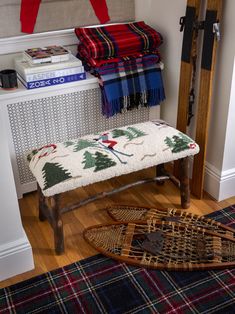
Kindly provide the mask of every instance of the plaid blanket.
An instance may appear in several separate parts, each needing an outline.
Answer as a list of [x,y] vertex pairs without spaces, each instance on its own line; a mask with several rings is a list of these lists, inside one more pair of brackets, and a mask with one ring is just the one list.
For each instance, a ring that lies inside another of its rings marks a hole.
[[[86,70],[99,78],[102,100],[102,112],[106,117],[110,117],[118,113],[135,108],[154,106],[160,104],[165,98],[163,83],[162,79],[160,57],[159,53],[147,54],[144,53],[137,57],[135,55],[127,57],[120,57],[118,62],[112,62],[104,63],[99,66],[93,67],[83,48],[77,50],[78,52],[77,57],[83,61],[83,64]],[[110,58],[110,61],[115,58]]]
[[137,59],[137,58],[141,58],[145,56],[151,55],[153,59],[154,58],[155,58],[154,62],[156,63],[160,61],[161,59],[160,54],[158,50],[146,51],[144,51],[140,53],[134,53],[127,56],[119,57],[120,56],[99,59],[95,59],[91,57],[90,56],[86,49],[85,49],[83,44],[79,44],[77,50],[77,58],[81,59],[83,61],[91,67],[98,68],[105,66],[111,63],[112,64],[116,64],[120,62],[125,62]]
[[75,31],[76,35],[83,45],[89,57],[96,59],[106,58],[119,56],[126,56],[131,55],[134,53],[140,53],[144,51],[150,51],[155,50],[159,47],[162,42],[162,36],[156,31],[142,21],[138,22],[131,23],[114,25],[92,28],[76,28]]
[[124,63],[124,70],[119,70],[121,66],[117,68],[111,74],[100,75],[101,81],[100,83],[103,101],[102,104],[102,113],[108,117],[112,116],[117,113],[135,108],[159,105],[165,98],[163,83],[159,64],[156,64],[146,67],[143,62],[141,67],[127,65],[127,70]]
[[127,69],[127,66],[137,66],[141,67],[143,62],[146,66],[150,66],[157,63],[161,62],[161,57],[159,51],[149,52],[145,52],[131,55],[123,57],[119,57],[104,59],[94,59],[89,57],[86,52],[86,51],[81,43],[78,47],[77,58],[83,61],[84,65],[88,71],[94,70],[94,72],[97,71],[99,75],[104,74],[102,75],[108,74],[116,69],[119,69],[119,71],[124,71],[124,65]]
[[[90,313],[94,314],[103,313],[115,314],[130,313],[199,314],[233,314],[235,306],[235,269],[228,269],[213,271],[173,272],[150,270],[129,266],[123,263],[119,263],[101,255],[97,255],[87,259],[41,275],[23,282],[5,288],[0,290],[0,313],[15,313],[19,314],[32,313]],[[235,204],[208,216],[231,227],[235,227]]]

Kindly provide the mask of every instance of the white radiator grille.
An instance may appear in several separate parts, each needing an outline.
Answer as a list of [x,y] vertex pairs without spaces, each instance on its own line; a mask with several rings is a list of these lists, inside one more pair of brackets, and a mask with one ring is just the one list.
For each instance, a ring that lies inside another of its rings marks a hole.
[[67,140],[79,137],[83,135],[100,131],[111,128],[145,121],[149,120],[149,109],[144,108],[139,110],[134,110],[108,119],[102,116],[101,112],[100,95],[100,91],[97,87],[92,89],[67,94],[54,96],[10,104],[8,106],[8,112],[12,134],[15,156],[21,184],[26,184],[35,181],[29,170],[26,158],[28,152],[43,145]]

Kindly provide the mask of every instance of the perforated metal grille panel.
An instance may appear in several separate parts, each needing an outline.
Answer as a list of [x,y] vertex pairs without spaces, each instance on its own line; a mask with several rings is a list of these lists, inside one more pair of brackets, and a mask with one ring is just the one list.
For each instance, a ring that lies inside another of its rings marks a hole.
[[144,108],[127,112],[108,119],[102,116],[101,112],[100,95],[100,90],[97,88],[71,93],[11,104],[8,105],[8,112],[12,133],[13,141],[20,180],[21,184],[29,183],[35,181],[29,169],[26,157],[28,152],[30,152],[33,148],[37,148],[47,144],[64,141],[70,139],[76,138],[84,135],[129,124],[132,124],[149,120],[149,109]]

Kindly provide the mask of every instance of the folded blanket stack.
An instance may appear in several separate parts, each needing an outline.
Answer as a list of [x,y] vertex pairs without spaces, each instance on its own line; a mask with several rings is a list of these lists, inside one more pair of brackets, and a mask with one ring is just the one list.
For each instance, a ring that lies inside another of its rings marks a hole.
[[92,28],[76,28],[75,32],[80,41],[78,48],[78,52],[77,57],[82,60],[86,70],[98,77],[102,95],[102,113],[108,117],[112,116],[123,111],[141,107],[158,105],[161,101],[165,99],[164,89],[161,74],[160,59],[160,55],[157,49],[162,42],[162,37],[159,33],[143,22],[137,22],[133,23],[123,24]]

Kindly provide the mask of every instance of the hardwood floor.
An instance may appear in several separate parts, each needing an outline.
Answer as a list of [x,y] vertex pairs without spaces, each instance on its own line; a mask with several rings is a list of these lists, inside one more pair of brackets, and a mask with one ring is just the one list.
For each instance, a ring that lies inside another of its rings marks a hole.
[[[89,204],[69,213],[63,215],[65,241],[65,254],[60,256],[56,256],[54,251],[52,230],[48,222],[40,222],[38,218],[38,207],[37,192],[27,194],[19,201],[23,225],[33,249],[35,269],[4,281],[0,282],[0,288],[16,283],[40,274],[91,256],[98,253],[86,243],[82,236],[83,229],[94,224],[112,221],[103,208],[109,205],[120,203],[125,204],[145,205],[162,208],[172,207],[176,208],[180,208],[180,201],[179,190],[169,181],[160,186],[153,183],[135,187],[107,198]],[[67,202],[87,197],[93,194],[135,181],[135,180],[154,176],[154,168],[141,171],[97,184],[84,188],[80,188],[71,192],[67,193],[64,201],[68,204]],[[233,204],[235,204],[235,197],[219,202],[214,201],[209,195],[205,194],[202,201],[191,195],[191,205],[188,211],[198,214],[207,214]]]

